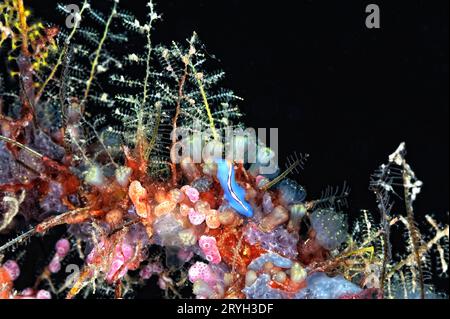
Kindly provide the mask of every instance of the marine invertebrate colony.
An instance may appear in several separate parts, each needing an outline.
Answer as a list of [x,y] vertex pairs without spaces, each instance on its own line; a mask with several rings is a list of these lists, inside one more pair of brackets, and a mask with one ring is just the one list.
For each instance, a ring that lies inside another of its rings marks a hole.
[[[8,0],[0,5],[1,48],[16,86],[2,89],[0,100],[0,183],[1,199],[0,232],[12,235],[0,245],[0,298],[72,298],[85,296],[132,297],[134,289],[145,284],[153,276],[158,277],[158,285],[168,297],[182,297],[181,291],[188,287],[197,298],[432,298],[441,296],[433,288],[427,275],[447,274],[448,268],[448,225],[441,226],[431,215],[427,217],[432,237],[422,234],[414,219],[413,203],[423,186],[407,162],[404,143],[375,173],[370,186],[378,202],[380,218],[365,211],[351,228],[344,212],[348,190],[327,189],[321,199],[309,199],[303,186],[287,177],[304,165],[306,156],[294,157],[284,173],[265,171],[275,153],[260,140],[240,135],[224,144],[221,138],[226,130],[242,131],[241,114],[235,104],[239,97],[217,85],[225,74],[211,70],[196,33],[189,39],[186,46],[175,43],[168,47],[152,43],[152,29],[160,18],[152,1],[147,3],[148,14],[145,23],[120,9],[118,0],[112,1],[107,12],[99,11],[87,0],[80,4],[75,14],[69,7],[59,6],[60,11],[71,19],[71,28],[48,26],[33,21],[21,0]],[[34,283],[22,290],[15,285],[29,238],[44,238],[57,229],[63,232]],[[404,251],[398,258],[393,255],[391,234],[396,231],[405,234]],[[403,195],[405,215],[394,211],[391,197]],[[241,156],[223,159],[222,154],[229,147]],[[430,271],[428,259],[437,255],[438,267]],[[61,273],[71,268],[75,274],[61,281]],[[252,150],[256,152],[255,161],[250,161]]]

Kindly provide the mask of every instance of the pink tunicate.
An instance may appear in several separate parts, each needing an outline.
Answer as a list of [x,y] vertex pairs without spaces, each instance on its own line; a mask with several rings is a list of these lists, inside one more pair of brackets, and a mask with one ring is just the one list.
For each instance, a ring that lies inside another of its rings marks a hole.
[[201,236],[199,240],[199,245],[205,255],[206,259],[210,262],[214,264],[219,264],[221,261],[221,256],[217,246],[217,243],[215,238],[210,236]]
[[134,251],[133,247],[129,244],[127,243],[123,243],[121,248],[122,252],[122,254],[125,260],[127,260],[131,259],[134,255]]
[[197,211],[193,209],[192,208],[189,212],[188,216],[189,220],[191,223],[192,224],[198,226],[196,225],[201,225],[206,219],[206,215]]
[[196,262],[195,264],[191,266],[188,272],[188,276],[190,281],[193,283],[198,280],[200,279],[207,283],[207,284],[212,286],[216,284],[217,278],[213,271],[211,269],[209,265],[202,262]]
[[105,247],[105,243],[103,240],[99,242],[96,247],[93,248],[88,255],[86,259],[86,260],[88,264],[92,264],[98,256],[99,252],[103,251]]
[[163,269],[162,265],[158,263],[154,263],[152,264],[153,270],[153,271],[155,274],[159,274],[162,273]]
[[112,258],[117,259],[119,259],[123,261],[124,261],[124,257],[122,252],[121,245],[117,245],[115,248],[114,253],[114,257]]
[[[111,282],[115,279],[121,278],[120,277],[120,274],[122,274],[123,270],[121,271],[117,278],[114,277],[124,264],[123,260],[119,259],[114,259],[112,263],[111,264],[110,269],[106,277],[107,279],[107,281]],[[125,269],[127,268],[125,267],[124,267]]]
[[184,186],[182,189],[186,195],[192,203],[196,203],[199,200],[200,196],[199,192],[197,189],[190,186]]
[[36,299],[50,299],[52,298],[50,292],[46,290],[39,290],[36,295]]
[[56,254],[48,266],[49,271],[52,273],[58,273],[61,269],[61,265],[59,255]]
[[111,281],[122,278],[128,271],[128,265],[124,265],[132,259],[134,255],[134,251],[133,247],[129,244],[124,242],[120,245],[116,246],[115,253],[109,271],[107,275],[107,280],[111,282]]
[[92,263],[94,260],[96,254],[96,250],[94,247],[90,252],[86,258],[87,265],[88,264],[92,264]]
[[152,275],[155,274],[160,274],[162,271],[163,270],[161,265],[158,263],[150,263],[142,268],[140,272],[140,277],[145,280],[151,278]]
[[61,257],[64,257],[69,253],[70,249],[70,242],[66,239],[60,239],[56,244],[55,246],[57,254]]
[[148,280],[153,274],[153,268],[151,264],[144,266],[141,270],[139,274],[142,280]]
[[20,275],[20,268],[16,261],[11,260],[7,260],[3,265],[4,269],[6,269],[6,270],[13,281],[17,279]]

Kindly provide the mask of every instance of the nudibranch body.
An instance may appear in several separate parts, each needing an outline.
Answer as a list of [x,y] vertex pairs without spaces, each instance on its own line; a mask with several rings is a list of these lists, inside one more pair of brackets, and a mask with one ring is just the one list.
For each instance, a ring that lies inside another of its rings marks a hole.
[[216,161],[217,165],[217,177],[223,189],[225,199],[229,202],[230,206],[240,214],[244,216],[249,218],[253,217],[253,210],[249,203],[245,199],[245,191],[242,187],[237,184],[235,177],[235,172],[233,163],[226,160],[220,159]]

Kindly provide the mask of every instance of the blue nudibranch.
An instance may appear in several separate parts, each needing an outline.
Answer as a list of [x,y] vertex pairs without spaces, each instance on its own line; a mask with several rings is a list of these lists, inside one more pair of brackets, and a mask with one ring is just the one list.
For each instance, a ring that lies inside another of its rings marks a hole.
[[234,166],[232,162],[221,159],[216,161],[218,167],[217,172],[217,177],[224,191],[224,195],[225,199],[229,202],[230,206],[240,214],[244,216],[249,218],[253,217],[253,210],[249,203],[245,199],[245,190],[240,186],[236,183]]

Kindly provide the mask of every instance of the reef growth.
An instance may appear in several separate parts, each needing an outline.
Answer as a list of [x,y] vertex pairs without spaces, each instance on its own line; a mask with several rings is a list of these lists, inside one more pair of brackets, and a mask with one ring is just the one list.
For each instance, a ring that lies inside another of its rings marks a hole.
[[[345,213],[348,188],[326,190],[320,199],[308,198],[305,188],[290,177],[305,164],[306,156],[293,157],[285,171],[268,174],[263,170],[276,154],[261,141],[240,136],[232,140],[235,151],[241,154],[251,153],[246,145],[253,145],[257,155],[254,162],[221,157],[226,145],[220,138],[225,129],[244,129],[234,92],[219,87],[225,73],[210,69],[207,56],[195,33],[185,44],[154,45],[151,33],[160,17],[151,1],[147,3],[147,21],[141,21],[120,9],[118,0],[111,1],[108,13],[99,11],[87,0],[73,10],[63,6],[58,7],[69,23],[65,26],[47,26],[33,19],[21,0],[5,0],[0,5],[0,49],[14,84],[11,89],[0,78],[0,266],[0,298],[69,298],[95,296],[118,298],[132,297],[135,289],[148,283],[153,276],[166,297],[182,297],[186,289],[198,298],[331,298],[354,299],[397,298],[436,298],[445,296],[433,289],[431,277],[448,273],[448,224],[442,225],[431,216],[426,216],[428,225],[417,225],[412,204],[423,186],[406,160],[406,149],[403,143],[372,176],[370,187],[379,206],[379,212],[362,211],[356,223],[349,223]],[[44,238],[57,229],[60,235],[44,264],[33,271],[39,272],[35,282],[22,289],[15,285],[24,267],[22,263],[30,238]],[[179,151],[196,145],[207,150],[201,157]],[[395,256],[392,237],[402,236],[400,254]],[[405,207],[394,206],[392,197],[398,197]]]

